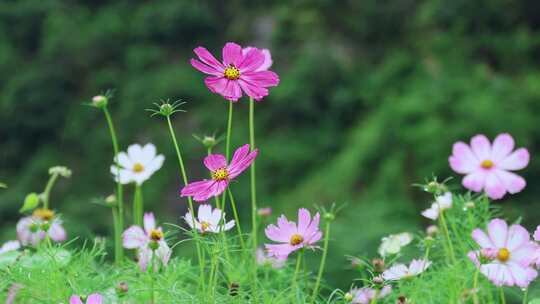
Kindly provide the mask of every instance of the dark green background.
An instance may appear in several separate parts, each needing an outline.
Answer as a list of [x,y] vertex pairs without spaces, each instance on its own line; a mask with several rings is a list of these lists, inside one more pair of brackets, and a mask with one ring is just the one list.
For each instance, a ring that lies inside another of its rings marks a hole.
[[[42,191],[49,166],[60,164],[73,168],[73,178],[61,181],[52,193],[52,207],[63,213],[70,236],[108,235],[111,221],[108,209],[92,203],[93,199],[110,194],[115,189],[108,171],[112,158],[111,143],[102,113],[84,104],[100,91],[116,89],[110,108],[118,130],[122,149],[131,143],[153,142],[166,157],[165,167],[143,186],[147,209],[155,211],[163,222],[178,223],[186,208],[185,200],[179,198],[180,179],[164,121],[144,111],[154,102],[168,98],[185,100],[187,113],[179,113],[173,120],[185,152],[191,178],[201,178],[207,174],[201,162],[205,149],[190,135],[225,131],[227,102],[208,91],[203,82],[203,75],[188,65],[194,48],[201,45],[220,57],[222,45],[228,41],[270,48],[281,83],[256,107],[257,141],[261,151],[258,162],[259,202],[293,217],[298,206],[347,204],[333,228],[328,277],[330,285],[346,288],[354,274],[347,270],[346,254],[373,254],[382,235],[424,227],[429,223],[418,215],[429,204],[429,196],[410,186],[434,174],[441,177],[456,176],[452,183],[458,187],[460,178],[449,170],[447,160],[453,143],[483,132],[492,138],[500,132],[512,132],[518,145],[528,147],[533,159],[523,174],[529,183],[524,192],[499,202],[512,221],[522,214],[529,229],[540,222],[538,204],[540,167],[537,155],[540,144],[540,4],[536,1],[485,0],[425,1],[399,0],[334,1],[330,0],[287,1],[42,1],[1,1],[0,6],[0,177],[10,188],[0,192],[0,222],[3,240],[14,238],[14,225],[20,216],[17,211],[28,191]],[[235,105],[233,139],[234,147],[247,142],[247,99]],[[249,222],[248,178],[246,173],[233,186],[245,225]]]

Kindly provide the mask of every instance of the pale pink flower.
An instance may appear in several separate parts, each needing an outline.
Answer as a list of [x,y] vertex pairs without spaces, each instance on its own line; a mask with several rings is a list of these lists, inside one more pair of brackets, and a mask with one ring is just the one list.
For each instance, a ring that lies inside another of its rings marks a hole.
[[0,249],[0,254],[18,250],[21,246],[19,241],[13,240],[15,241],[8,241],[1,246]]
[[271,256],[267,253],[261,248],[257,248],[256,253],[256,258],[257,264],[261,266],[270,265],[274,268],[281,268],[286,265],[285,264],[286,260],[282,259],[279,259],[273,256]]
[[481,248],[480,250],[469,252],[468,256],[472,261],[489,280],[498,286],[512,286],[516,285],[522,288],[526,288],[529,284],[537,275],[537,271],[533,269],[530,265],[534,261],[537,248],[536,244],[530,240],[530,236],[527,230],[523,227],[516,224],[509,227],[505,221],[500,219],[494,219],[489,222],[487,229],[487,234],[479,228],[475,229],[472,233],[472,237]]
[[[157,227],[153,213],[145,213],[143,220],[144,229],[139,226],[133,225],[123,232],[123,246],[128,249],[137,249],[139,267],[142,271],[146,271],[148,264],[152,261],[152,257],[154,254],[164,267],[167,265],[171,255],[172,251],[167,244],[164,238],[164,235],[161,227]],[[155,270],[157,270],[157,265],[154,265]]]
[[[199,206],[198,210],[198,214],[194,221],[194,217],[191,212],[186,213],[184,219],[191,228],[196,228],[199,232],[204,233],[210,232],[213,233],[218,233],[223,231],[227,231],[233,228],[235,224],[234,220],[228,221],[230,222],[225,222],[225,213],[218,208],[212,209],[213,208],[209,205],[204,204]],[[222,220],[223,216],[224,225],[220,223]]]
[[501,199],[507,192],[513,194],[522,191],[526,185],[526,181],[520,176],[509,171],[521,170],[526,167],[529,161],[529,152],[524,148],[520,148],[512,152],[514,148],[514,139],[508,134],[504,133],[497,136],[492,145],[486,136],[482,135],[476,135],[471,139],[470,146],[462,142],[455,143],[453,147],[453,153],[449,158],[449,162],[451,167],[455,172],[466,175],[462,182],[464,187],[470,190],[477,192],[485,191],[490,198],[495,199]]
[[192,196],[194,201],[205,201],[214,196],[218,196],[224,192],[228,186],[230,182],[248,168],[255,159],[258,153],[258,148],[250,152],[250,147],[248,143],[236,150],[230,164],[227,164],[227,161],[224,155],[218,154],[212,154],[207,156],[204,160],[204,164],[211,172],[212,179],[206,179],[188,184],[181,191],[181,197]]
[[41,208],[39,209],[35,209],[32,216],[25,217],[19,220],[16,226],[17,235],[18,239],[23,246],[31,245],[36,247],[40,241],[45,239],[47,235],[52,241],[59,242],[65,241],[67,237],[66,232],[62,225],[62,221],[58,218],[52,210]]
[[71,296],[70,300],[70,304],[102,304],[103,302],[103,298],[100,294],[94,293],[96,294],[92,294],[87,297],[86,302],[83,302],[83,301],[80,296],[76,295]]
[[257,214],[262,217],[268,217],[272,215],[272,208],[268,207],[263,207],[265,208],[260,208],[257,210]]
[[452,194],[451,192],[447,192],[442,195],[438,196],[437,195],[435,202],[432,203],[431,207],[425,210],[421,213],[424,217],[434,220],[437,220],[441,212],[452,207]]
[[235,43],[229,42],[223,47],[223,62],[219,62],[208,50],[202,47],[198,47],[194,49],[195,54],[199,57],[199,60],[195,59],[190,60],[192,66],[198,70],[210,76],[205,79],[205,83],[211,92],[219,94],[228,100],[235,102],[239,100],[242,96],[242,92],[256,100],[260,100],[269,94],[267,87],[277,86],[279,82],[279,78],[276,73],[269,71],[264,67],[271,65],[271,57],[269,62],[269,56],[265,56],[265,52],[253,47],[244,52],[241,46]]
[[350,303],[355,304],[368,304],[373,302],[371,301],[375,299],[380,299],[385,297],[390,294],[392,290],[391,286],[387,285],[378,291],[376,289],[367,287],[359,288],[355,288],[351,289],[350,293],[352,297],[352,299]]
[[535,241],[540,241],[540,225],[538,225],[537,228],[536,228],[533,236]]
[[278,219],[277,226],[270,224],[265,230],[265,235],[271,240],[282,244],[265,244],[268,254],[279,259],[286,259],[290,253],[291,253],[302,248],[308,248],[312,249],[316,247],[315,243],[321,239],[322,235],[321,231],[319,231],[320,214],[318,212],[312,219],[310,213],[307,209],[301,208],[298,212],[298,224],[288,220],[285,215],[281,215]]
[[389,281],[396,280],[413,277],[418,275],[423,272],[431,265],[431,261],[424,259],[413,259],[408,267],[404,264],[396,264],[391,267],[385,271],[384,271],[382,275],[384,279]]

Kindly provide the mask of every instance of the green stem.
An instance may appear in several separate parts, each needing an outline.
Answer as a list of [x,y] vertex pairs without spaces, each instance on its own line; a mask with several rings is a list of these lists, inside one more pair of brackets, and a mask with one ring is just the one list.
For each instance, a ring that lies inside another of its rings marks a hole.
[[454,264],[456,263],[456,258],[454,252],[453,246],[450,238],[448,228],[445,219],[444,215],[444,211],[443,210],[440,214],[439,218],[440,218],[441,225],[447,241],[449,254],[451,259]]
[[[257,239],[257,213],[256,190],[256,160],[253,161],[250,167],[250,183],[251,193],[252,225],[252,251],[254,258],[252,258],[253,279],[252,282],[253,295],[257,295],[257,267],[255,255],[257,248],[258,244]],[[255,101],[250,96],[249,103],[249,130],[250,146],[251,150],[255,150],[255,138],[254,115],[254,111]],[[257,302],[257,298],[254,296],[255,302]]]
[[141,227],[143,226],[144,200],[143,202],[142,186],[137,184],[136,183],[135,190],[133,206],[133,224]]
[[316,281],[315,287],[312,294],[312,303],[315,303],[316,299],[318,293],[321,280],[325,268],[325,264],[328,251],[328,246],[330,234],[330,231],[331,221],[329,220],[326,221],[325,230],[325,235],[323,248],[323,252],[320,264]]
[[371,301],[370,300],[370,304],[376,304],[377,302],[378,296],[379,298],[379,294],[380,292],[378,288],[377,290],[376,288],[375,293]]
[[[115,259],[116,263],[120,263],[123,258],[123,251],[121,235],[124,227],[124,221],[123,198],[123,189],[121,184],[119,178],[117,178],[117,218],[115,224],[119,226],[115,228]],[[117,157],[119,153],[119,148],[116,133],[112,119],[107,107],[104,107],[103,109],[107,122],[112,142],[114,154],[114,161],[117,162]],[[118,177],[119,175],[120,167],[116,163],[118,170]]]
[[233,106],[233,102],[229,102],[228,117],[227,127],[226,146],[226,159],[229,160],[230,154],[230,147],[232,128]]
[[292,281],[292,284],[294,293],[297,293],[298,284],[297,279],[299,272],[302,260],[304,254],[304,250],[302,249],[301,249],[298,255],[295,270]]
[[221,225],[221,230],[219,230],[224,248],[225,258],[225,265],[224,269],[228,269],[230,265],[230,258],[227,239],[226,235],[225,226],[225,215],[226,197],[226,193],[223,193],[222,197],[221,206],[219,205],[216,207],[221,210],[221,217],[220,222],[218,226],[219,228]]
[[56,174],[52,174],[47,183],[42,196],[43,202],[43,206],[45,209],[49,209],[49,201],[50,193],[58,177],[58,174],[54,173]]
[[499,288],[500,296],[500,303],[502,304],[506,304],[506,301],[504,291],[502,287]]
[[478,279],[480,268],[481,267],[477,267],[477,268],[474,275],[473,286],[472,290],[473,294],[473,303],[475,304],[479,304],[478,293],[477,287],[478,285]]
[[151,274],[150,275],[151,279],[150,284],[150,303],[153,304],[155,303],[155,286],[154,288],[155,280],[155,251],[152,251],[152,253],[150,269]]
[[[183,160],[173,127],[170,118],[170,116],[166,116],[167,121],[169,130],[175,149],[184,185],[188,185],[188,181],[186,172]],[[205,287],[204,276],[204,272],[205,262],[202,258],[201,248],[199,242],[199,234],[194,224],[192,230],[195,238],[198,258],[200,271],[199,284],[203,287],[203,291]],[[188,205],[192,218],[192,223],[195,223],[195,215],[192,198],[188,196]]]
[[230,199],[236,224],[237,230],[241,245],[242,250],[245,254],[246,249],[245,244],[243,238],[243,234],[241,229],[240,222],[234,198],[232,194],[232,192],[229,187],[228,191],[229,195],[229,199]]
[[522,304],[523,302],[523,304],[527,304],[528,296],[528,289],[527,287],[524,291],[523,298]]

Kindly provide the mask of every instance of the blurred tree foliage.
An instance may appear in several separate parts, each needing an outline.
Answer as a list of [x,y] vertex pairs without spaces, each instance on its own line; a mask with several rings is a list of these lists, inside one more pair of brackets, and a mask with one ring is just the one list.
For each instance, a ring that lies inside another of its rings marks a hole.
[[[192,179],[207,175],[200,161],[206,152],[190,135],[225,130],[227,104],[221,97],[209,93],[202,82],[203,76],[189,65],[193,47],[203,45],[220,57],[222,45],[227,41],[270,48],[282,83],[256,108],[257,138],[261,151],[258,163],[260,203],[292,216],[296,207],[346,203],[346,212],[338,215],[330,255],[333,284],[346,288],[353,274],[346,272],[344,254],[375,254],[374,248],[383,235],[426,225],[417,213],[428,205],[429,197],[410,186],[435,173],[441,177],[454,176],[446,163],[452,143],[482,132],[493,138],[499,132],[512,132],[518,145],[530,148],[532,163],[523,173],[530,185],[524,192],[500,202],[513,220],[524,213],[526,223],[531,227],[540,214],[535,204],[540,193],[540,162],[537,157],[540,146],[540,2],[534,1],[483,0],[477,1],[353,0],[243,1],[20,1],[1,1],[0,5],[0,179],[10,186],[0,192],[0,221],[5,239],[14,237],[14,224],[20,215],[16,214],[26,192],[42,190],[48,166],[63,164],[73,169],[73,178],[61,181],[52,196],[52,206],[63,213],[71,235],[104,235],[110,231],[107,209],[91,203],[94,198],[112,193],[114,185],[108,170],[112,160],[110,140],[102,114],[84,104],[95,94],[114,87],[116,93],[110,107],[124,148],[132,142],[154,142],[167,157],[166,166],[143,186],[147,206],[167,221],[178,223],[186,202],[178,197],[180,181],[165,124],[144,110],[163,98],[184,99],[187,112],[175,115],[175,125],[187,157]],[[234,145],[247,143],[247,102],[243,100],[235,105]],[[247,176],[233,185],[245,219],[249,216]],[[458,187],[459,178],[451,182]]]

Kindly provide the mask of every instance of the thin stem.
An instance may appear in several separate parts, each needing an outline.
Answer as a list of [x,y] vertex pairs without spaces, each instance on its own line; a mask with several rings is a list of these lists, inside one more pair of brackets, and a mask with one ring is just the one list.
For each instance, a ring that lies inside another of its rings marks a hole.
[[43,200],[43,206],[45,209],[49,209],[49,201],[50,193],[58,177],[58,174],[56,173],[54,174],[52,174],[47,183],[45,189],[44,189],[42,198]]
[[152,251],[151,264],[150,271],[151,273],[150,278],[151,276],[150,289],[150,303],[153,304],[155,303],[155,287],[154,289],[155,279],[155,255],[156,255],[154,250]]
[[[122,234],[122,230],[120,220],[119,221],[118,208],[115,206],[111,208],[112,212],[113,222],[113,226],[115,238],[115,259],[118,258],[117,253],[123,250],[122,243],[116,241],[117,240],[116,236]],[[120,256],[120,260],[115,261],[119,264],[122,258]]]
[[480,268],[481,267],[477,267],[477,268],[474,275],[473,286],[472,293],[473,291],[473,303],[475,304],[479,304],[478,293],[477,287],[478,285],[478,279]]
[[444,211],[440,212],[440,219],[441,225],[447,241],[449,254],[451,259],[454,264],[456,263],[456,260],[452,243],[450,238],[448,228],[445,219],[444,215]]
[[143,219],[144,208],[144,204],[142,190],[142,186],[137,184],[136,183],[135,190],[133,206],[133,221],[134,225],[136,225],[142,227]]
[[[124,221],[123,198],[123,190],[121,182],[120,184],[119,174],[120,168],[117,163],[117,170],[118,168],[117,177],[117,192],[116,190],[117,198],[117,217],[116,224],[119,227],[115,227],[115,259],[116,263],[120,263],[123,258],[123,251],[121,235],[124,227]],[[116,133],[112,119],[107,107],[104,107],[103,109],[107,122],[112,142],[114,154],[114,158],[115,164],[117,161],[117,156],[119,153],[119,148]]]
[[[256,162],[254,159],[250,167],[250,183],[251,193],[252,225],[252,253],[254,254],[254,258],[252,260],[253,277],[252,282],[253,295],[258,294],[257,289],[257,268],[255,254],[258,245],[257,238],[257,213],[256,190]],[[255,150],[255,138],[254,115],[254,108],[255,102],[250,96],[249,103],[249,130],[250,146],[251,150]],[[258,299],[254,297],[256,303]]]
[[233,106],[233,102],[230,102],[229,100],[228,117],[227,127],[226,146],[226,159],[229,160],[230,154],[230,147],[232,128]]
[[292,285],[295,293],[297,292],[298,284],[297,279],[301,264],[304,253],[304,251],[305,250],[301,249],[298,255],[295,270],[292,281]]
[[244,254],[246,249],[245,244],[243,238],[243,234],[241,229],[240,222],[234,198],[232,194],[232,192],[229,187],[228,191],[229,197],[233,211],[234,216],[236,224],[237,230],[239,237],[243,253],[244,251]]
[[524,291],[523,298],[522,304],[523,302],[523,304],[527,304],[528,296],[528,289],[527,287]]
[[325,268],[325,264],[328,251],[328,246],[330,235],[330,231],[331,221],[327,219],[325,227],[325,235],[323,248],[323,252],[320,264],[316,281],[315,287],[312,294],[312,303],[315,303],[316,299],[318,293],[321,280]]
[[222,242],[224,247],[225,257],[225,267],[224,269],[228,268],[230,264],[230,258],[227,239],[226,235],[225,226],[225,215],[226,197],[226,193],[223,193],[222,197],[221,206],[220,205],[216,206],[222,211],[221,214],[221,218],[218,226],[219,232],[222,238]]
[[381,290],[377,289],[376,288],[375,293],[371,301],[370,300],[370,304],[376,304],[379,296],[380,291]]
[[[185,185],[188,185],[188,181],[186,172],[183,160],[173,127],[170,118],[170,116],[166,116],[167,121],[169,130],[177,156],[181,173],[182,178]],[[194,224],[192,230],[194,235],[196,243],[197,252],[199,264],[200,272],[199,284],[203,287],[203,291],[205,287],[204,276],[204,268],[205,262],[202,258],[201,248],[199,242],[199,234]],[[188,205],[192,218],[192,223],[195,223],[195,215],[192,198],[188,196]]]
[[506,301],[504,291],[502,287],[499,288],[500,296],[500,303],[502,304],[506,304]]

